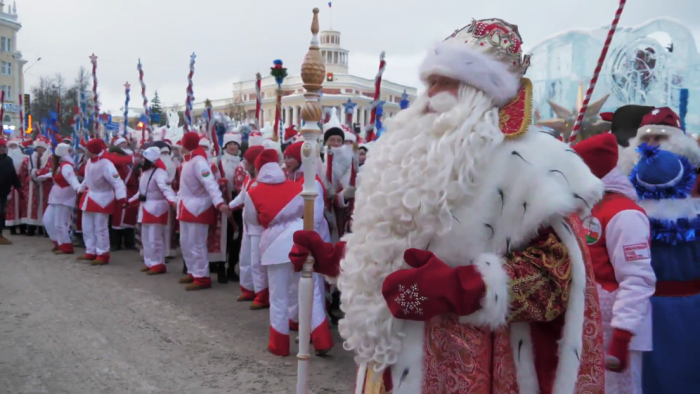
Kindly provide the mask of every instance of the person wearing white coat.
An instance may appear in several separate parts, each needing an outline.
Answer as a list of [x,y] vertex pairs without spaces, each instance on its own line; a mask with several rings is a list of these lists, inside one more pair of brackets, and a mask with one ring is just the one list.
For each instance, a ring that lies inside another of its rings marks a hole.
[[39,178],[53,177],[53,185],[48,198],[48,207],[43,216],[43,222],[49,237],[54,242],[54,254],[74,254],[73,245],[70,235],[70,228],[74,207],[75,209],[77,190],[81,187],[75,173],[73,160],[71,156],[71,149],[68,144],[62,143],[57,145],[53,157],[53,171]]
[[230,209],[243,209],[242,215],[243,233],[239,261],[241,294],[238,298],[239,302],[252,301],[249,309],[254,310],[269,308],[269,288],[267,271],[261,264],[259,247],[260,237],[264,229],[258,222],[256,216],[250,212],[254,208],[250,205],[244,205],[248,191],[256,184],[256,170],[254,164],[259,154],[265,149],[261,146],[252,146],[245,152],[243,164],[247,173],[241,191],[229,205]]
[[80,202],[80,208],[83,212],[82,221],[82,228],[86,251],[85,255],[78,258],[78,260],[90,261],[92,265],[98,266],[108,264],[110,260],[109,223],[109,217],[115,210],[116,206],[123,205],[126,201],[126,188],[113,163],[108,159],[105,142],[98,137],[89,141],[87,145],[89,160],[86,165],[85,177],[78,192],[85,192]]
[[144,260],[145,267],[140,270],[150,275],[163,274],[167,272],[165,263],[167,239],[171,236],[167,230],[170,211],[170,207],[176,207],[176,195],[168,183],[168,174],[165,164],[160,160],[161,153],[159,147],[150,147],[143,152],[144,161],[143,170],[139,183],[139,188],[137,193],[129,199],[129,204],[139,204],[138,221],[142,226],[141,230]]
[[187,284],[186,291],[200,290],[212,287],[211,283],[207,247],[207,238],[210,226],[215,224],[217,209],[225,214],[229,214],[230,210],[224,202],[221,191],[218,184],[215,180],[206,153],[199,145],[200,137],[197,132],[188,132],[183,136],[182,143],[185,156],[185,161],[182,167],[178,195],[177,217],[180,221],[180,242],[188,273],[186,277],[179,280],[180,284]]
[[[273,354],[284,357],[290,354],[289,325],[289,310],[297,301],[290,299],[289,290],[291,283],[299,281],[301,275],[293,273],[289,254],[293,246],[293,233],[303,228],[304,201],[300,194],[303,185],[287,179],[279,164],[279,157],[276,149],[266,149],[256,158],[255,167],[257,172],[256,185],[249,190],[246,196],[245,207],[251,207],[244,212],[244,220],[261,225],[264,229],[260,238],[260,255],[262,265],[267,268],[270,291],[270,333],[268,349]],[[311,332],[316,354],[327,353],[333,345],[329,323],[325,319],[324,304],[318,297],[314,297],[312,309],[312,321],[326,321]]]
[[650,223],[644,210],[635,202],[637,195],[632,184],[617,167],[618,153],[616,138],[613,134],[601,134],[577,143],[573,148],[590,168],[592,173],[602,180],[606,191],[602,200],[593,207],[591,215],[582,221],[587,231],[586,237],[592,261],[600,302],[604,345],[607,352],[605,382],[606,394],[642,394],[642,368],[643,352],[652,351],[652,339],[651,298],[655,292],[656,277],[651,262],[650,239]]

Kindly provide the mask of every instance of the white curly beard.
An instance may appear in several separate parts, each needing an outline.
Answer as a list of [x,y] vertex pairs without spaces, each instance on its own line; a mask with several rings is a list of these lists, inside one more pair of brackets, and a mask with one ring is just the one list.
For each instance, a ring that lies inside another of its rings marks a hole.
[[[482,92],[470,87],[462,86],[458,100],[451,100],[445,95],[435,96],[432,100],[423,95],[409,108],[387,122],[387,131],[374,145],[359,176],[354,212],[353,233],[346,236],[347,251],[342,263],[338,286],[341,292],[341,307],[346,317],[340,321],[340,334],[345,339],[344,348],[356,352],[356,363],[376,362],[375,370],[379,370],[395,363],[402,347],[402,321],[393,318],[387,307],[381,291],[383,281],[390,273],[406,267],[403,260],[404,251],[412,247],[425,249],[433,237],[448,232],[453,222],[450,207],[458,201],[469,201],[479,189],[481,168],[488,163],[489,154],[505,139],[499,128],[498,110]],[[435,113],[425,113],[428,105]]]

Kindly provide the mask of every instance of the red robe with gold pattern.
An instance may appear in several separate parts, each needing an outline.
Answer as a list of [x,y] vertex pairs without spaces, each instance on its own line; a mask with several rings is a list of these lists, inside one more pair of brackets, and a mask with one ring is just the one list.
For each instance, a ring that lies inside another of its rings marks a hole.
[[[110,153],[108,158],[115,166],[122,180],[125,184],[128,197],[138,193],[139,182],[138,171],[133,163],[133,156],[126,156]],[[120,207],[116,207],[111,219],[112,229],[118,229],[135,228],[138,215],[138,206],[135,207],[127,206],[127,208]]]
[[[210,225],[207,240],[208,258],[209,262],[225,262],[227,259],[227,244],[226,240],[227,234],[227,223],[228,217],[216,209],[216,220],[214,225]],[[222,177],[218,166],[215,162],[211,164],[211,170],[217,183]],[[225,202],[227,205],[229,200],[227,188],[225,185],[220,185]]]
[[[25,199],[26,194],[21,195],[13,186],[7,200],[5,216],[5,225],[8,227],[22,225],[22,218],[26,216],[26,211],[27,205]],[[24,157],[17,173],[23,187],[23,192],[26,192],[25,183],[29,176],[29,157],[25,156]]]
[[36,226],[43,226],[43,215],[48,205],[48,201],[49,193],[53,185],[52,178],[47,178],[39,179],[38,177],[46,174],[50,172],[52,168],[52,155],[48,150],[40,155],[35,150],[32,155],[29,161],[29,171],[26,178],[21,180],[23,186],[26,205],[26,211],[23,212],[22,223],[27,225]]

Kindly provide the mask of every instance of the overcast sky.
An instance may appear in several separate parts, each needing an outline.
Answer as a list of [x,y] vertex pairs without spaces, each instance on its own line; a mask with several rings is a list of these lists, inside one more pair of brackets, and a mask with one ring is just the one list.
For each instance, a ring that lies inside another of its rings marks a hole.
[[[333,28],[342,32],[342,46],[350,51],[350,73],[372,79],[378,65],[378,55],[384,49],[387,53],[386,79],[418,87],[416,70],[426,47],[476,19],[498,17],[518,25],[527,49],[544,38],[566,29],[579,28],[589,29],[609,24],[618,5],[618,0],[403,0],[335,0],[331,11],[326,1],[300,0],[17,0],[17,10],[22,27],[18,37],[18,48],[30,65],[39,57],[43,58],[24,75],[27,91],[36,84],[40,76],[61,73],[72,82],[80,66],[90,68],[89,55],[94,52],[98,57],[98,89],[103,109],[118,113],[124,102],[124,84],[127,80],[132,86],[130,107],[138,106],[141,101],[136,67],[138,58],[142,59],[149,101],[157,89],[164,105],[181,104],[185,101],[189,56],[193,51],[197,54],[194,87],[196,100],[230,98],[233,81],[252,79],[256,71],[266,75],[274,59],[282,59],[291,74],[297,76],[310,39],[311,9],[320,7],[321,30]],[[691,28],[700,43],[700,0],[632,0],[627,2],[620,24],[628,27],[659,16],[676,18]]]

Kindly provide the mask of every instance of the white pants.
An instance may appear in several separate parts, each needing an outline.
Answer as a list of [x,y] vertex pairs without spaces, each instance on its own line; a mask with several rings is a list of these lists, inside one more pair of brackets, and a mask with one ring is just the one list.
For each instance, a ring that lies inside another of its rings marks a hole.
[[630,359],[628,368],[624,371],[620,373],[616,373],[608,370],[605,371],[605,394],[642,394],[642,366],[643,352],[630,350],[629,355]]
[[[166,230],[167,226],[162,224],[146,223],[141,224],[141,239],[145,266],[152,267],[160,264],[164,264],[165,260],[165,244]],[[166,236],[169,237],[169,232]]]
[[244,234],[242,238],[239,260],[240,279],[239,283],[241,287],[252,292],[255,292],[253,279],[252,275],[252,271],[250,255],[251,251],[251,238],[248,234]]
[[70,229],[72,218],[73,208],[63,205],[50,203],[44,214],[43,221],[44,226],[50,239],[59,245],[72,244],[72,241],[70,237]]
[[99,256],[109,253],[110,247],[108,223],[109,225],[109,215],[104,213],[100,213],[83,211],[82,222],[83,236],[86,249],[86,254]]
[[[312,318],[312,331],[325,321],[327,317],[325,310],[326,301],[325,294],[326,293],[324,279],[322,275],[315,273],[313,274],[314,282],[314,288]],[[298,293],[299,289],[299,281],[301,278],[301,273],[293,273],[294,277],[289,287],[290,306],[289,309],[289,319],[297,323],[299,322],[299,297]],[[316,311],[317,305],[320,305],[321,309],[320,311]]]
[[[298,283],[301,278],[301,273],[293,273],[291,262],[266,266],[268,273],[270,289],[270,324],[279,334],[289,335],[289,322],[292,311],[296,309],[296,318],[298,321],[298,295],[296,299],[290,299],[290,286],[295,282],[298,289]],[[320,294],[317,295],[316,286],[317,275],[315,273],[314,278],[314,293],[312,311],[312,331],[326,320],[324,305],[324,301]]]
[[209,278],[210,276],[207,246],[207,240],[209,225],[196,223],[186,222],[180,221],[180,243],[184,260],[189,274],[196,278]]
[[268,271],[265,266],[263,266],[261,262],[259,245],[260,239],[260,235],[254,235],[250,237],[250,261],[251,269],[254,291],[256,294],[268,288]]

